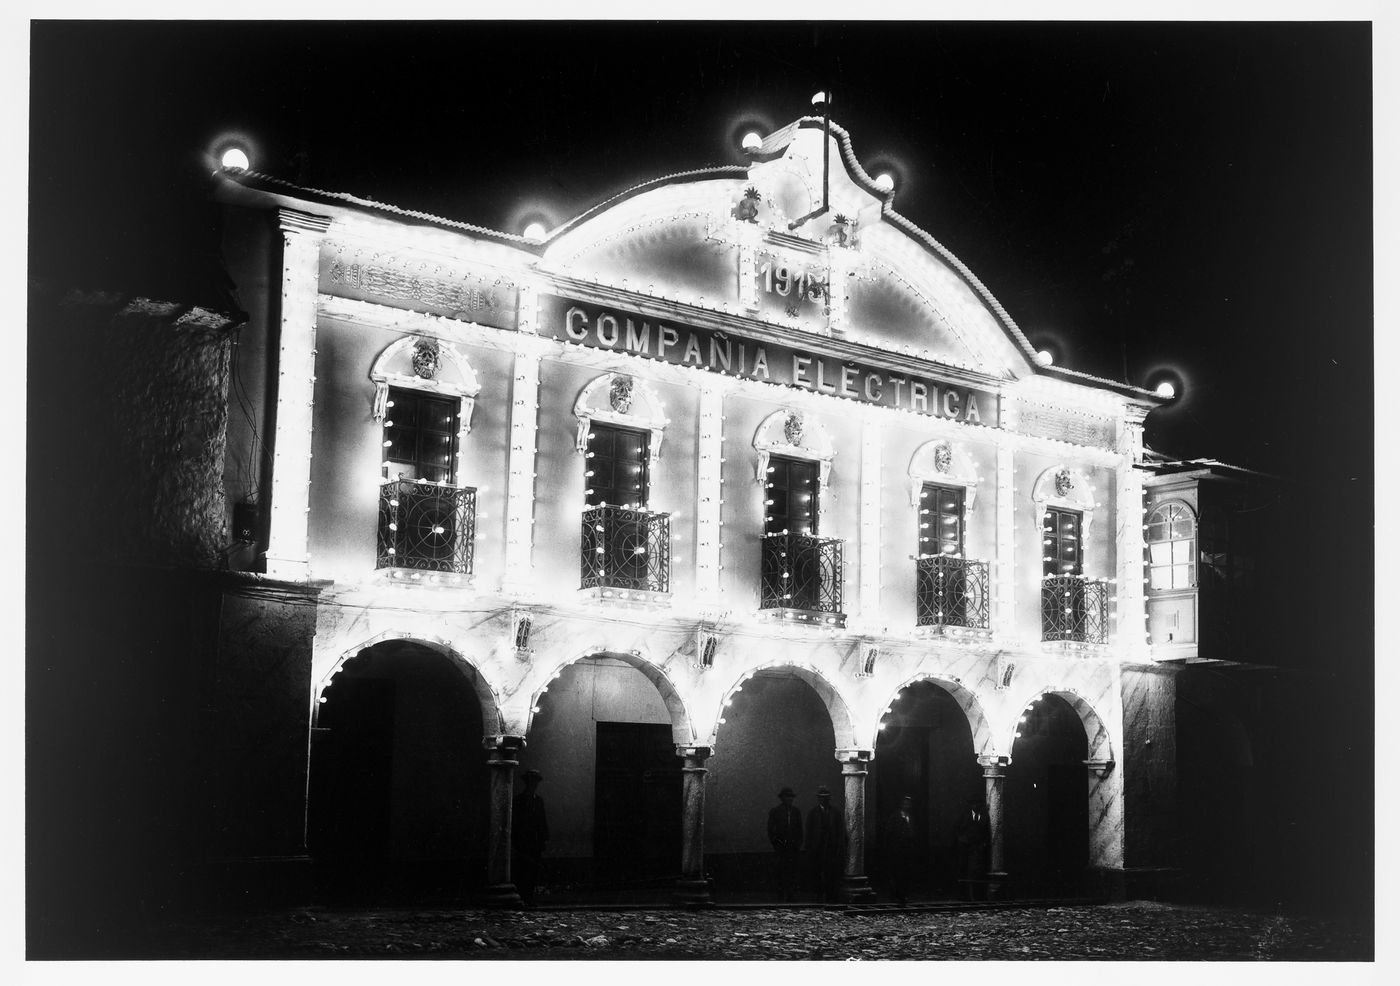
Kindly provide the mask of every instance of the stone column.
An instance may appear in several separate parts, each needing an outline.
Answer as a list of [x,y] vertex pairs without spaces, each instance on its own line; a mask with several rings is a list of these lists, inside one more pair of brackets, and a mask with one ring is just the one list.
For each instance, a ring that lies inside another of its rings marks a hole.
[[1007,875],[1005,865],[1005,828],[1003,814],[1003,792],[1006,768],[1009,764],[1009,758],[979,757],[978,761],[983,769],[990,832],[988,886],[988,899],[996,899],[1002,896]]
[[512,881],[511,859],[512,806],[514,795],[514,771],[518,764],[518,754],[525,744],[523,736],[497,735],[485,739],[488,758],[490,797],[490,812],[488,842],[486,903],[490,907],[521,907],[522,901]]
[[873,757],[873,750],[837,750],[836,757],[842,766],[844,793],[844,813],[847,848],[843,884],[843,893],[847,903],[863,903],[874,899],[874,892],[864,871],[865,785],[869,762]]
[[310,493],[318,278],[321,241],[330,224],[330,219],[281,208],[279,218],[283,240],[277,389],[266,574],[275,579],[298,581],[307,579],[309,570],[308,517]]
[[676,754],[683,758],[682,825],[683,840],[680,877],[677,882],[674,898],[676,904],[690,908],[714,906],[704,872],[704,830],[706,761],[713,751],[709,747],[677,745]]

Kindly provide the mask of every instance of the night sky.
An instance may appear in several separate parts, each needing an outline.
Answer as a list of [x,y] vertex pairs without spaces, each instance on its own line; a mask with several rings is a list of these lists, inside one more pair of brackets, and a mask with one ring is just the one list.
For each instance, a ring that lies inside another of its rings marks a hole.
[[[31,273],[101,287],[155,290],[209,251],[218,212],[202,203],[218,139],[236,133],[252,146],[253,169],[297,183],[518,233],[531,210],[562,222],[619,190],[657,175],[743,160],[737,144],[747,126],[777,127],[807,112],[814,90],[833,91],[833,118],[850,132],[858,159],[899,176],[894,207],[947,246],[985,283],[1035,344],[1054,348],[1060,365],[1145,386],[1165,366],[1185,379],[1184,396],[1148,419],[1148,443],[1164,452],[1369,488],[1373,474],[1371,26],[1365,23],[646,23],[527,23],[33,23],[31,32]],[[45,229],[82,229],[79,243]]]

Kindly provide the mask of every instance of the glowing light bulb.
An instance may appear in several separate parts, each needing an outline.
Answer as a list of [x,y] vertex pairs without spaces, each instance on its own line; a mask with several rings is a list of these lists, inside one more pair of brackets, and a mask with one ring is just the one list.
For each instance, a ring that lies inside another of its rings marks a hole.
[[883,192],[890,192],[894,190],[895,184],[894,176],[888,172],[883,172],[875,177],[874,182],[876,188]]
[[536,221],[527,225],[522,234],[525,239],[537,242],[543,241],[547,235],[547,231],[542,223]]
[[220,163],[223,168],[247,170],[251,164],[245,150],[235,146],[225,150],[221,156]]
[[761,147],[762,141],[761,135],[755,131],[750,131],[743,136],[742,141],[742,148],[746,151],[756,151]]

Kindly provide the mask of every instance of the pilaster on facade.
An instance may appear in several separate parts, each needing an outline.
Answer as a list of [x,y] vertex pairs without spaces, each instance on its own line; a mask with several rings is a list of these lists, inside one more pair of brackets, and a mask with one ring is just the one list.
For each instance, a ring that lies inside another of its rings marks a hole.
[[308,524],[316,350],[315,346],[320,248],[331,219],[288,209],[279,209],[279,223],[283,239],[276,417],[266,573],[272,578],[290,581],[304,581],[309,575]]
[[995,543],[996,547],[994,607],[992,625],[994,635],[999,641],[1012,642],[1016,636],[1016,560],[1014,474],[1014,450],[1010,443],[998,442],[996,450]]
[[697,455],[696,543],[696,597],[702,610],[713,609],[719,606],[723,529],[721,502],[723,495],[723,406],[725,389],[722,380],[706,376],[701,379]]
[[744,310],[749,313],[757,313],[760,303],[757,289],[756,272],[757,242],[758,236],[757,228],[741,223],[741,239],[739,245],[739,300]]
[[1117,650],[1121,659],[1132,661],[1147,660],[1149,652],[1145,585],[1144,474],[1133,466],[1143,460],[1143,423],[1147,410],[1130,406],[1121,426],[1119,444],[1122,460],[1116,472],[1116,516]]
[[859,597],[857,610],[862,624],[871,624],[878,621],[881,610],[881,497],[883,489],[881,466],[881,434],[879,428],[870,415],[864,415],[862,423],[862,450],[860,472],[860,486]]
[[509,449],[508,453],[505,569],[502,590],[508,594],[517,594],[526,591],[531,582],[538,419],[541,355],[537,347],[521,345],[515,353],[511,393]]

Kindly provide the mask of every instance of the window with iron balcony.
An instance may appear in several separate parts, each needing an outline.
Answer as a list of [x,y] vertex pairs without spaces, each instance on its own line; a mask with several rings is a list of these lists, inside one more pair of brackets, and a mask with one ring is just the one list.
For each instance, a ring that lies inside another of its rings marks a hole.
[[921,627],[984,630],[988,628],[988,590],[989,568],[986,562],[965,558],[964,547],[966,521],[964,488],[924,482],[919,501],[916,573],[916,624]]
[[818,536],[819,500],[819,462],[773,454],[769,459],[764,487],[765,527],[761,553],[760,609],[780,611],[782,618],[800,623],[844,626],[846,617],[842,609],[842,540]]
[[456,582],[472,573],[476,512],[476,489],[454,485],[459,423],[459,401],[403,388],[390,388],[383,423],[384,478],[380,487],[376,569],[388,569],[391,576],[420,580],[429,572]]
[[1107,642],[1107,581],[1088,579],[1083,574],[1083,514],[1078,511],[1049,506],[1044,515],[1042,533],[1043,561],[1042,596],[1042,640],[1103,644]]
[[585,460],[585,505],[581,524],[580,589],[599,590],[601,595],[646,598],[646,594],[670,592],[670,514],[648,510],[649,492],[650,435],[644,431],[593,422],[589,427]]

